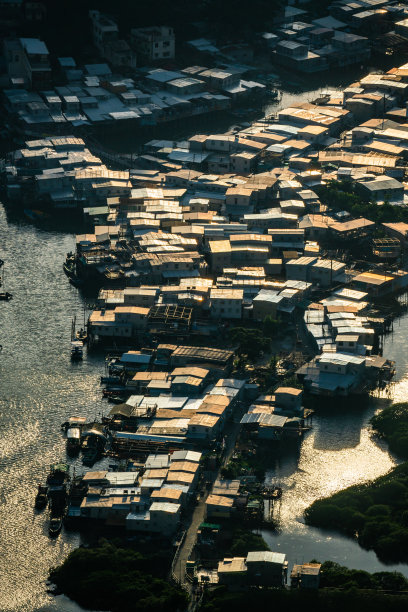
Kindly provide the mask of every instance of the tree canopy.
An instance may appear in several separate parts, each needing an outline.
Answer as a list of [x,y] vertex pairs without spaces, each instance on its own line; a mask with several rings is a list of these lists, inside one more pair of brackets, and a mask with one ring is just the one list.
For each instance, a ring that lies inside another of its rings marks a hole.
[[329,497],[315,501],[305,512],[305,517],[308,524],[323,528],[339,530],[352,537],[356,537],[361,546],[368,549],[373,549],[383,561],[408,561],[408,461],[391,470],[388,474],[366,484],[352,486]]
[[250,359],[255,360],[260,356],[261,351],[268,350],[270,343],[270,341],[261,330],[254,328],[235,327],[230,330],[230,337],[233,342],[238,344],[238,354],[246,354]]
[[325,186],[318,189],[321,202],[336,210],[347,210],[354,218],[363,217],[378,223],[393,222],[408,222],[408,209],[398,206],[393,206],[388,201],[380,205],[375,202],[368,201],[355,192],[355,185],[350,181],[345,180],[341,181],[331,181]]
[[62,565],[50,571],[50,579],[56,586],[58,590],[86,608],[116,612],[127,610],[146,612],[161,612],[165,610],[171,612],[187,608],[187,595],[183,590],[170,584],[159,575],[167,573],[167,562],[160,558],[160,553],[147,556],[129,548],[119,548],[105,541],[98,546],[90,548],[80,548],[73,550]]
[[388,442],[391,451],[404,458],[408,458],[408,403],[397,403],[386,408],[376,415],[371,420],[371,424],[375,432],[376,432]]

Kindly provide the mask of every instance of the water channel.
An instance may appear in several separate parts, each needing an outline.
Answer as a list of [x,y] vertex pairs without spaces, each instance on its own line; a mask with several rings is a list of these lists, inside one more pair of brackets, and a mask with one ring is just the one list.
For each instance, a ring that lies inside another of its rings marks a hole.
[[[65,457],[65,445],[59,425],[71,415],[84,415],[91,419],[109,410],[109,405],[102,399],[99,382],[104,364],[102,355],[87,355],[82,363],[71,364],[69,348],[71,320],[74,315],[81,319],[86,299],[69,284],[62,270],[65,254],[74,249],[74,234],[82,230],[75,222],[30,224],[20,215],[0,205],[0,257],[5,260],[5,289],[14,295],[12,302],[0,304],[0,404],[0,549],[2,557],[0,568],[0,611],[78,612],[80,608],[65,598],[48,596],[45,583],[49,568],[60,563],[70,551],[81,543],[80,535],[63,531],[58,539],[51,541],[47,533],[45,515],[34,512],[33,505],[37,483],[44,479],[51,463]],[[304,508],[317,498],[354,483],[373,478],[388,471],[397,462],[384,447],[370,437],[367,423],[372,414],[389,399],[371,399],[367,406],[357,410],[314,417],[313,429],[304,439],[298,455],[292,453],[282,457],[267,475],[273,481],[279,481],[284,490],[280,513],[281,531],[264,534],[272,549],[286,552],[290,564],[315,558],[336,560],[349,566],[374,571],[381,569],[396,569],[408,575],[408,566],[384,566],[372,552],[363,551],[356,543],[339,535],[309,528],[300,521]],[[395,323],[394,334],[386,337],[384,354],[397,360],[397,382],[393,391],[395,399],[406,399],[408,390],[408,314]],[[328,87],[337,88],[352,81],[348,73],[320,86],[311,83],[307,92],[285,89],[279,107],[301,99],[311,99]],[[215,131],[222,126],[212,125],[211,130]],[[276,105],[265,111],[276,111]],[[132,150],[129,145],[120,150]]]
[[[33,511],[36,484],[42,480],[52,462],[65,457],[65,448],[59,425],[71,414],[85,414],[89,419],[108,410],[108,404],[101,399],[99,378],[103,371],[103,356],[87,356],[81,364],[71,364],[69,356],[70,324],[73,315],[81,316],[84,301],[79,292],[68,283],[61,266],[66,252],[74,247],[73,229],[31,225],[15,214],[7,213],[0,207],[1,256],[5,261],[5,286],[15,296],[11,302],[0,304],[0,342],[3,347],[0,357],[0,548],[3,554],[0,569],[0,607],[1,611],[78,610],[75,605],[60,598],[51,598],[46,594],[45,581],[49,567],[59,564],[69,552],[81,542],[76,533],[63,532],[57,540],[49,541],[44,516]],[[272,549],[286,551],[290,563],[314,558],[336,560],[350,566],[374,571],[385,567],[372,552],[363,551],[356,543],[341,536],[306,527],[300,520],[303,509],[315,499],[351,484],[373,478],[388,471],[396,462],[387,449],[371,438],[367,427],[368,419],[387,399],[372,399],[365,408],[315,417],[312,431],[304,438],[299,454],[283,456],[270,472],[270,479],[281,481],[284,491],[280,515],[282,530],[277,534],[270,533],[265,535]],[[387,336],[384,355],[397,359],[398,373],[394,392],[397,399],[405,399],[408,389],[408,314],[396,322],[393,335]],[[391,566],[408,574],[408,566]]]

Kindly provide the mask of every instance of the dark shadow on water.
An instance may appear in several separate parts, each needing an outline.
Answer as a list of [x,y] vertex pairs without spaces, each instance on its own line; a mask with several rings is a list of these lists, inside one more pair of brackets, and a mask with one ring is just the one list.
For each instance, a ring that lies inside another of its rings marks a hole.
[[[4,211],[5,209],[7,224],[16,225],[23,230],[32,228],[41,233],[60,233],[66,235],[80,233],[86,229],[81,211],[59,211],[51,210],[45,213],[43,218],[36,220],[28,218],[24,211],[24,207],[18,203],[15,205],[3,200]],[[41,208],[33,203],[33,209]]]
[[314,442],[313,447],[317,450],[328,450],[333,451],[356,447],[360,444],[362,428],[366,427],[371,417],[375,413],[369,398],[362,398],[345,398],[329,399],[325,401],[321,399],[314,404],[315,412],[313,419]]
[[265,475],[265,481],[279,485],[293,474],[297,472],[299,463],[301,446],[298,442],[292,441],[288,444],[286,440],[275,447],[268,457],[268,468]]

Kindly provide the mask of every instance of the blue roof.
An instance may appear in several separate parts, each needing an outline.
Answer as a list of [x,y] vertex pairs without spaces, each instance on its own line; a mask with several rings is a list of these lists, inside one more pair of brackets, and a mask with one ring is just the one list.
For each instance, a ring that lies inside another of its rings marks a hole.
[[28,54],[39,55],[48,55],[49,52],[44,42],[38,39],[34,38],[20,38],[20,41],[23,46],[25,50]]

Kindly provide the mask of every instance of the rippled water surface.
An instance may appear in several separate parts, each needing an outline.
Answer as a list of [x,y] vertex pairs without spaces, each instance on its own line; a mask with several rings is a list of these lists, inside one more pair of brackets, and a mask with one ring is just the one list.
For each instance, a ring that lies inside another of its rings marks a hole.
[[21,218],[8,221],[5,211],[0,207],[0,257],[5,260],[5,288],[14,295],[10,302],[0,302],[0,343],[3,347],[0,357],[0,574],[0,610],[38,610],[45,604],[47,609],[69,609],[67,603],[47,597],[44,583],[49,567],[57,565],[80,540],[75,534],[65,534],[50,542],[45,526],[45,515],[32,510],[37,483],[44,480],[51,463],[65,458],[65,445],[60,432],[60,425],[69,415],[82,414],[91,417],[107,406],[102,403],[98,380],[103,371],[101,358],[84,359],[82,363],[70,364],[70,325],[73,315],[82,316],[83,303],[78,291],[68,283],[61,266],[66,252],[74,248],[74,234],[40,229],[24,222]]
[[287,554],[290,563],[310,561],[313,557],[322,560],[330,559],[349,566],[369,571],[396,570],[408,575],[408,566],[404,564],[386,566],[377,559],[375,553],[363,550],[356,542],[335,532],[330,532],[306,526],[303,521],[303,511],[316,499],[330,495],[343,488],[375,478],[387,472],[398,463],[396,457],[389,453],[387,446],[371,435],[369,427],[369,420],[375,412],[395,401],[408,401],[408,313],[394,322],[394,332],[385,338],[384,356],[397,361],[397,374],[394,382],[389,389],[378,397],[369,398],[365,405],[350,406],[346,399],[342,408],[331,406],[329,399],[324,413],[316,413],[313,418],[313,429],[305,435],[298,453],[288,451],[279,458],[267,474],[267,481],[281,483],[284,493],[277,515],[281,526],[277,533],[266,531],[263,535],[270,546]]
[[[35,513],[33,506],[37,483],[43,480],[52,462],[65,458],[65,444],[60,433],[60,424],[74,413],[94,417],[109,407],[101,398],[99,378],[103,371],[103,359],[99,356],[86,357],[81,364],[71,364],[69,352],[70,326],[73,315],[81,316],[83,301],[78,291],[68,283],[61,266],[66,253],[74,248],[73,232],[33,226],[15,215],[8,216],[0,205],[0,257],[5,260],[5,288],[15,296],[10,303],[0,303],[0,383],[0,611],[78,611],[79,607],[63,598],[52,598],[46,594],[46,579],[49,567],[57,565],[80,542],[79,535],[63,532],[58,539],[51,541],[47,534],[44,514]],[[391,468],[395,462],[386,449],[371,439],[367,427],[368,419],[385,400],[374,400],[366,408],[314,418],[314,429],[305,437],[298,456],[289,453],[269,473],[270,479],[279,479],[284,489],[281,511],[282,532],[278,535],[265,534],[272,548],[287,552],[290,562],[316,558],[337,560],[352,566],[374,570],[383,567],[372,553],[363,551],[351,540],[306,527],[299,520],[305,507],[315,499],[350,484],[378,476]],[[406,399],[408,384],[408,357],[406,345],[408,316],[395,325],[394,335],[387,338],[385,353],[398,361],[398,383],[394,389],[397,399]],[[405,566],[397,566],[407,573]]]

